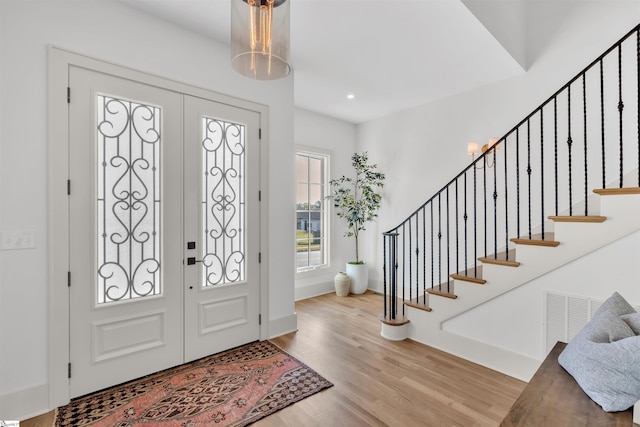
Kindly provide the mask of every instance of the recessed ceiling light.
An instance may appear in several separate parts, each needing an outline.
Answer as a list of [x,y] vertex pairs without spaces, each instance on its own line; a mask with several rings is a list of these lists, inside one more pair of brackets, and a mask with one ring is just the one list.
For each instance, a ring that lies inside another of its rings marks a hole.
[[354,99],[355,97],[356,96],[352,93],[348,93],[350,94],[347,94],[347,99]]

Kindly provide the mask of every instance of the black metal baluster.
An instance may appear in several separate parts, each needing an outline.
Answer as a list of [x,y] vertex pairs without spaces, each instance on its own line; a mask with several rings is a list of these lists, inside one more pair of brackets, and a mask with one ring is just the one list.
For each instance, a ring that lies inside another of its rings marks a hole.
[[[412,258],[411,256],[413,248],[412,243],[412,223],[411,218],[410,216],[408,223],[409,245],[409,252],[408,250],[409,256],[409,300],[413,299],[412,298],[412,288],[413,280],[412,282],[413,277],[412,276],[413,272],[412,267]],[[403,288],[403,297],[404,295],[404,286]]]
[[588,169],[587,134],[587,115],[586,92],[586,74],[583,74],[582,84],[583,86],[583,106],[584,140],[584,177],[585,181],[584,188],[585,211],[584,215],[588,217]]
[[[406,236],[405,238],[406,234],[405,228],[406,222],[402,224],[402,256],[401,254],[402,260],[402,289],[404,293],[404,290],[406,285],[405,281],[406,275]],[[397,295],[396,298],[397,300]]]
[[606,173],[605,140],[605,121],[604,98],[604,80],[603,61],[602,57],[599,62],[600,68],[600,98],[601,120],[601,136],[602,176],[602,189],[606,188]]
[[540,108],[540,152],[541,158],[540,162],[541,172],[540,174],[541,178],[541,224],[542,240],[545,240],[545,221],[544,198],[544,121],[543,108]]
[[392,259],[394,260],[392,272],[392,281],[393,285],[390,292],[391,296],[390,303],[391,311],[390,316],[392,320],[396,320],[397,311],[397,307],[396,303],[397,299],[396,295],[397,293],[397,278],[398,272],[397,251],[397,247],[398,233],[395,233],[392,239]]
[[497,257],[498,250],[497,249],[497,196],[498,198],[497,191],[497,149],[498,143],[496,142],[493,147],[493,166],[494,164],[493,173],[493,188],[494,214],[494,253]]
[[434,256],[435,258],[434,249],[434,232],[433,225],[434,221],[433,204],[433,200],[430,204],[431,221],[430,222],[431,234],[430,232],[431,244],[431,288],[435,287],[434,286]]
[[450,285],[450,223],[449,200],[449,185],[446,188],[446,237],[447,259],[447,292],[450,292],[449,283]]
[[558,208],[558,143],[557,120],[557,97],[553,97],[554,103],[554,182],[555,204],[555,215],[558,216],[559,209]]
[[467,208],[467,172],[465,169],[464,174],[464,217],[463,215],[464,223],[464,267],[465,275],[467,275],[468,265],[468,259],[467,236],[467,223],[468,219]]
[[504,189],[505,211],[505,240],[506,260],[509,260],[509,232],[508,209],[508,162],[507,139],[505,136],[503,147],[504,145]]
[[568,138],[567,142],[568,148],[568,176],[569,198],[569,215],[572,216],[572,210],[573,206],[572,199],[572,147],[571,124],[571,85],[568,85],[567,90],[568,88]]
[[[405,295],[405,289],[406,291],[405,282],[405,273],[403,270],[403,280],[402,295],[402,299],[403,303],[406,300]],[[403,225],[403,243],[402,241],[403,247],[403,261],[405,258],[405,251],[404,253],[405,248],[404,227]],[[398,297],[396,293],[396,297],[394,301],[396,305],[396,312],[397,314],[397,309]],[[405,313],[404,303],[402,305],[402,312],[403,318]],[[409,289],[411,284],[409,282]]]
[[383,302],[384,306],[383,313],[383,317],[387,319],[387,296],[388,298],[387,289],[387,265],[389,261],[387,258],[387,247],[388,233],[383,233]]
[[474,228],[474,277],[477,277],[477,258],[478,260],[477,253],[477,175],[475,165],[474,166],[474,172],[473,176],[474,188]]
[[618,68],[619,90],[619,101],[618,105],[619,115],[619,125],[620,147],[620,157],[619,178],[620,180],[619,187],[623,189],[623,113],[624,105],[622,97],[622,48],[621,43],[618,47]]
[[519,139],[519,126],[516,130],[516,204],[517,216],[516,220],[517,224],[517,228],[516,237],[519,238],[521,234],[520,233],[520,172],[519,165],[520,163],[519,158],[520,160]]
[[426,233],[427,235],[426,228],[426,213],[425,206],[422,207],[423,231],[423,287],[422,292],[423,300],[423,304],[426,305],[426,285],[427,281],[426,272]]
[[[397,311],[398,289],[398,265],[397,261],[398,253],[398,246],[399,234],[397,234],[394,239],[394,258],[396,258],[394,283],[395,283],[393,292],[394,319],[398,318],[397,317]],[[404,247],[404,241],[403,244]]]
[[442,247],[441,218],[441,191],[438,195],[438,281],[441,291],[442,277],[441,279],[442,271]]
[[[416,293],[416,303],[419,303],[419,270],[420,272],[419,265],[420,257],[419,234],[419,218],[417,213],[415,214],[416,226],[415,238],[416,244],[416,280],[415,284],[416,288],[415,287]],[[411,294],[409,299],[412,300]]]
[[640,30],[636,31],[637,69],[637,97],[636,101],[639,106],[637,109],[637,122],[638,144],[638,187],[640,187]]
[[532,230],[531,207],[531,175],[532,171],[531,166],[531,158],[530,135],[530,119],[527,119],[527,163],[528,185],[528,233],[529,239],[532,239]]
[[[383,234],[383,256],[385,261],[383,274],[384,274],[383,292],[384,294],[384,317],[390,320],[395,320],[397,315],[397,271],[398,267],[397,258],[397,244],[398,234],[397,229]],[[388,256],[387,253],[387,242],[388,244]],[[404,315],[404,306],[403,313]]]
[[[484,211],[483,217],[484,227],[483,233],[484,241],[484,257],[487,257],[487,193],[486,195],[487,190],[486,173],[487,167],[487,163],[486,161],[487,157],[485,156],[483,160],[484,164],[484,168],[482,169],[483,173],[483,195],[484,205],[483,203]],[[496,254],[493,255],[496,256]]]
[[456,178],[455,183],[455,198],[456,202],[455,207],[455,223],[456,237],[455,241],[456,253],[456,273],[460,272],[459,265],[459,232],[458,228],[459,224],[458,225],[459,220],[458,197],[459,197],[458,192],[458,178]]

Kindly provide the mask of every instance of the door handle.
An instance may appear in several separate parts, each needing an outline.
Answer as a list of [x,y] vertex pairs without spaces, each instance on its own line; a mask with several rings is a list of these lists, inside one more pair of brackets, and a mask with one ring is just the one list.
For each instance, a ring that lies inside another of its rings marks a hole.
[[204,262],[201,260],[196,260],[196,258],[194,257],[188,257],[187,260],[187,265],[194,265],[198,262]]

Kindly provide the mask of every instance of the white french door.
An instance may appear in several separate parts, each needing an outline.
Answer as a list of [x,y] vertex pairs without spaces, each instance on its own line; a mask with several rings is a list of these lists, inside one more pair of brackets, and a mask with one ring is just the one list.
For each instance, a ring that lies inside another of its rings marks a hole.
[[258,256],[259,216],[258,196],[259,180],[258,113],[237,108],[86,69],[71,66],[68,79],[74,97],[69,106],[70,326],[70,397],[75,397],[171,367],[207,355],[259,339],[259,271]]
[[259,113],[199,98],[186,97],[184,107],[185,139],[185,183],[189,183],[184,192],[185,213],[184,226],[186,240],[185,287],[185,360],[188,361],[259,339],[259,146]]

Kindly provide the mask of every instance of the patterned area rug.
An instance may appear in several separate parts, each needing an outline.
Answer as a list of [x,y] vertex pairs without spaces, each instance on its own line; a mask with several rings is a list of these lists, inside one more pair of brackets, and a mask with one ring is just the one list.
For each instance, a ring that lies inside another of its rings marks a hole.
[[93,394],[72,400],[69,405],[59,408],[56,423],[57,427],[76,426],[111,426],[118,427],[141,426],[178,427],[215,426],[245,426],[333,385],[317,373],[270,342],[264,341],[250,344],[202,359]]

